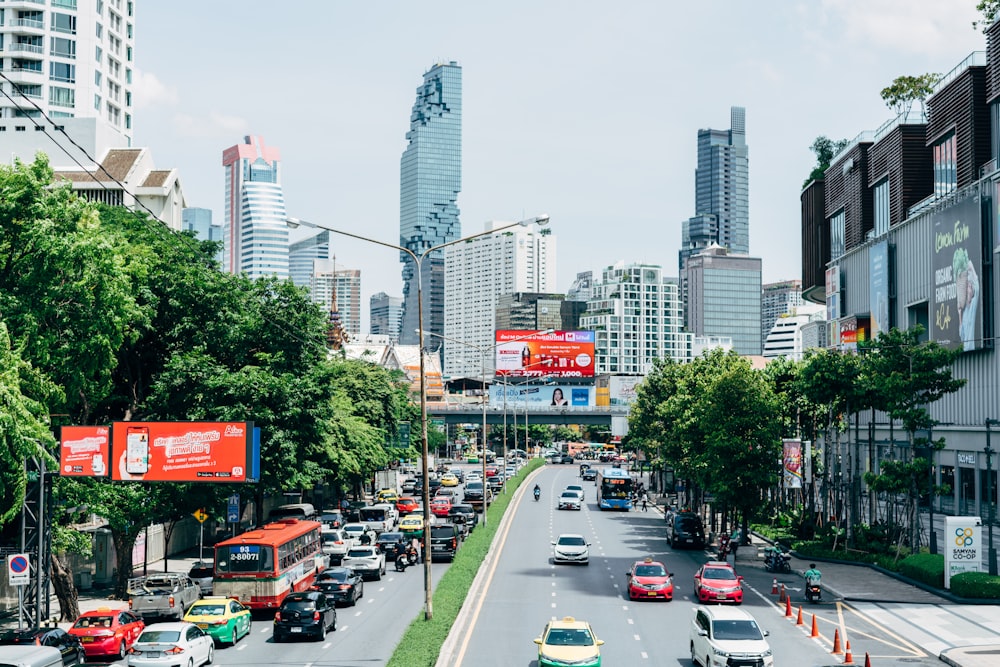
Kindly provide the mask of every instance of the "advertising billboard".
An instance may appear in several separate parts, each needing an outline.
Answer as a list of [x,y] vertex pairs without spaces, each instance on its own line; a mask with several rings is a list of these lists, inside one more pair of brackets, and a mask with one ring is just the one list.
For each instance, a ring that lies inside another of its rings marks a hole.
[[253,461],[253,424],[246,422],[115,422],[112,427],[111,448],[111,479],[123,481],[223,482],[247,482]]
[[952,206],[932,214],[933,241],[932,246],[932,262],[934,294],[930,326],[930,338],[947,348],[968,351],[981,348],[983,335],[982,262],[982,232],[980,202],[978,193],[959,200]]
[[873,341],[880,331],[886,331],[890,330],[889,315],[889,283],[890,279],[889,264],[888,241],[883,240],[869,247],[869,299],[870,321],[870,336]]
[[110,430],[109,426],[62,426],[60,433],[60,475],[67,476],[103,477],[108,475],[109,462]]
[[803,448],[802,441],[797,439],[785,439],[783,442],[783,485],[785,489],[800,489],[803,485]]
[[636,390],[638,385],[644,380],[644,376],[620,376],[614,375],[609,378],[609,390],[610,405],[617,406],[631,405],[636,400]]
[[531,405],[533,409],[543,406],[556,407],[592,407],[594,403],[594,387],[590,386],[556,385],[506,385],[495,383],[490,386],[490,407],[504,406],[506,390],[506,405],[510,408],[523,407],[526,403]]
[[593,331],[557,331],[546,334],[530,331],[498,330],[495,337],[496,347],[495,365],[496,376],[529,377],[549,376],[558,378],[581,377],[594,377],[594,357],[595,335]]

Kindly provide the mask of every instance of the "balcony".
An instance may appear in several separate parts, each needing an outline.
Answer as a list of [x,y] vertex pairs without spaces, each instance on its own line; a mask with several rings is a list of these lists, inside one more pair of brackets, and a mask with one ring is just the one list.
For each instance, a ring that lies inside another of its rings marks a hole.
[[44,53],[44,46],[27,43],[13,43],[8,45],[7,50],[14,53],[25,53],[43,55]]
[[44,31],[44,21],[40,19],[21,18],[11,20],[7,23],[7,27],[12,29],[9,34],[17,34],[21,32],[29,32],[33,34],[39,33]]

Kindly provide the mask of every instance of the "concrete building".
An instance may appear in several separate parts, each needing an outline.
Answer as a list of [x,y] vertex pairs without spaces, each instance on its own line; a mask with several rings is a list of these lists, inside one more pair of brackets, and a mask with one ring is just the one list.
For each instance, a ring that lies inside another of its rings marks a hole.
[[[482,372],[480,348],[492,347],[495,342],[497,299],[506,294],[533,292],[545,293],[554,287],[556,278],[556,237],[547,230],[532,227],[515,227],[445,248],[444,333],[444,374],[451,377],[464,376],[480,377]],[[485,223],[486,230],[509,225],[508,221],[493,221]],[[487,373],[492,374],[494,367],[492,352],[486,354]],[[425,332],[425,347],[429,345]]]
[[766,284],[762,285],[761,304],[761,341],[763,346],[778,317],[791,312],[803,303],[801,280],[795,279]]
[[402,318],[402,298],[389,296],[383,291],[370,296],[370,334],[386,336],[391,340],[398,340]]
[[[453,61],[435,65],[423,75],[423,84],[418,88],[410,119],[410,128],[406,135],[407,145],[401,158],[400,177],[400,245],[420,256],[425,250],[462,237],[457,200],[461,187],[461,151],[462,83],[460,66]],[[400,342],[405,345],[417,344],[416,330],[421,326],[427,331],[441,335],[445,333],[444,318],[444,254],[435,250],[422,261],[423,324],[418,317],[416,265],[407,253],[401,253],[403,286],[403,320],[400,333]],[[442,339],[425,335],[424,344],[427,349],[440,349]]]
[[585,311],[586,303],[567,300],[563,294],[519,293],[501,295],[498,299],[496,310],[495,325],[496,330],[541,330],[550,329],[566,331],[574,331],[578,329],[580,316]]
[[313,278],[314,262],[318,260],[329,261],[333,259],[331,252],[330,232],[326,230],[289,244],[288,262],[289,268],[289,277],[296,286],[303,287],[309,287]]
[[593,294],[580,321],[580,329],[595,331],[595,374],[646,375],[655,359],[672,359],[686,362],[690,357],[690,336],[683,332],[683,320],[677,282],[675,278],[665,277],[659,265],[617,263],[603,270],[600,280],[593,285]]
[[593,271],[577,272],[577,276],[566,294],[566,299],[570,301],[577,301],[586,302],[590,300],[592,295],[594,279],[593,278]]
[[688,258],[686,271],[688,287],[688,300],[686,318],[687,330],[696,336],[718,336],[731,338],[735,351],[741,355],[761,355],[760,325],[761,315],[761,260],[751,256],[730,254],[726,249],[716,245]]
[[192,207],[182,209],[182,230],[193,232],[199,240],[216,242],[221,244],[215,258],[221,267],[223,253],[221,245],[223,241],[222,226],[214,222],[211,209]]
[[777,318],[764,342],[762,356],[767,359],[785,357],[797,361],[801,360],[805,352],[810,348],[806,346],[803,335],[803,327],[810,322],[825,321],[825,307],[815,304],[804,304],[793,308]]
[[333,259],[314,259],[308,288],[311,300],[328,310],[333,311],[332,305],[336,305],[335,311],[339,313],[340,325],[350,338],[361,335],[361,270],[337,268]]

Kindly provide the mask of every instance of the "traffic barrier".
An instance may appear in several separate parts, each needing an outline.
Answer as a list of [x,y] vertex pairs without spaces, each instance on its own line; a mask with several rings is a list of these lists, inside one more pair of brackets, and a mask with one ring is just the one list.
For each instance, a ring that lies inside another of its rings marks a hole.
[[810,638],[815,638],[819,637],[818,627],[817,622],[816,616],[813,612],[812,617],[812,625]]
[[777,595],[779,591],[778,592],[778,587],[777,580],[775,577],[773,580],[771,594]]
[[837,655],[842,654],[842,651],[840,643],[839,629],[838,627],[835,631],[833,643],[833,648],[830,654]]
[[781,584],[779,602],[783,602],[786,601],[787,597],[786,589],[784,584]]
[[851,665],[855,664],[853,658],[850,641],[846,640],[845,656],[843,664],[847,665]]
[[868,652],[866,652],[865,655],[865,660],[864,667],[872,667],[870,657]]
[[797,626],[801,626],[804,625],[803,620],[803,610],[801,604],[798,609],[798,611],[796,623]]
[[786,606],[785,613],[785,617],[789,618],[792,617],[792,610],[791,606],[790,597],[785,597]]

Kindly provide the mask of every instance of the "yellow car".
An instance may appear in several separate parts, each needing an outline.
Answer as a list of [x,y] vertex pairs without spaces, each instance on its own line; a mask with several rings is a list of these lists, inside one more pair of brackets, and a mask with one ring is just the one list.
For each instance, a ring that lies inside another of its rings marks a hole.
[[422,537],[424,530],[424,522],[422,516],[416,516],[411,514],[403,518],[399,523],[398,530],[409,537]]
[[192,605],[184,616],[182,620],[195,624],[209,635],[219,644],[227,643],[234,644],[241,638],[250,634],[252,622],[250,609],[236,600],[222,596],[206,596]]
[[605,642],[596,638],[589,623],[567,616],[560,620],[552,620],[545,627],[541,636],[533,640],[538,646],[538,667],[565,667],[571,665],[577,667],[600,667],[601,663],[600,648]]
[[390,503],[395,504],[399,499],[399,494],[396,490],[385,488],[387,489],[380,489],[377,493],[375,499],[375,503]]
[[457,476],[451,473],[447,473],[442,476],[440,481],[442,486],[449,487],[454,487],[459,485],[459,481]]

